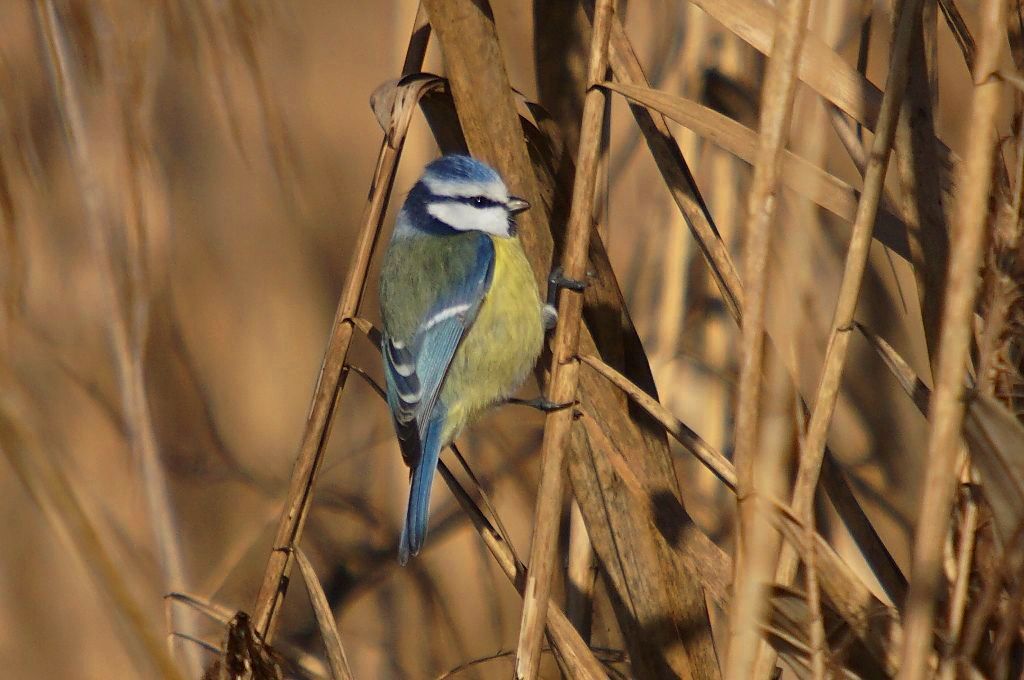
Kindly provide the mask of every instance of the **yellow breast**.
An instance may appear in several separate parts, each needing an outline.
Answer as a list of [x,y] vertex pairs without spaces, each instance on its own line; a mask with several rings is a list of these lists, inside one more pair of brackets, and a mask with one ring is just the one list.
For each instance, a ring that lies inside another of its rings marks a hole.
[[527,377],[542,349],[544,332],[541,303],[533,273],[518,238],[491,237],[495,248],[495,263],[491,285],[478,313],[477,318],[457,349],[440,396],[448,409],[445,440],[452,440],[466,424],[488,407],[514,393]]

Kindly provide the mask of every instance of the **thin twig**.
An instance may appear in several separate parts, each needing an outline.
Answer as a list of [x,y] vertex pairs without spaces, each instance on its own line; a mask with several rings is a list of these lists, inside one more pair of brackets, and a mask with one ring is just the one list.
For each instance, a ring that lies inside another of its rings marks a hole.
[[915,539],[909,588],[905,610],[905,636],[899,680],[921,680],[928,672],[928,653],[932,645],[936,597],[940,587],[942,549],[952,505],[964,412],[964,372],[968,362],[971,343],[973,312],[978,290],[978,267],[988,238],[989,204],[996,149],[996,122],[1002,90],[1001,81],[993,76],[999,66],[1005,30],[1006,2],[990,0],[982,8],[982,32],[974,78],[975,84],[969,128],[974,131],[964,168],[963,191],[957,206],[957,228],[954,232],[936,371],[936,385],[932,398],[925,484]]

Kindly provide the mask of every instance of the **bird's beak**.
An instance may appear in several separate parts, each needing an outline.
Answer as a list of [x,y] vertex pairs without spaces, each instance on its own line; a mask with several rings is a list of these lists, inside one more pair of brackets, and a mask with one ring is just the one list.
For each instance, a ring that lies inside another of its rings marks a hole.
[[515,215],[525,211],[531,207],[528,201],[518,197],[511,196],[507,204],[507,209],[511,215]]

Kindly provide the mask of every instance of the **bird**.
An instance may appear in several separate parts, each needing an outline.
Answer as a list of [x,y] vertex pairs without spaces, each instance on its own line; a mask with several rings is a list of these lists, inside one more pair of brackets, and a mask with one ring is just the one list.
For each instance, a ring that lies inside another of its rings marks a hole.
[[[429,163],[406,197],[383,259],[378,285],[383,328],[381,346],[388,404],[404,461],[410,467],[410,487],[404,525],[399,542],[399,562],[404,565],[422,549],[426,537],[431,488],[440,452],[470,423],[489,408],[507,400],[547,408],[547,400],[511,400],[511,396],[522,385],[542,351],[545,331],[557,321],[550,287],[548,303],[542,302],[532,269],[517,234],[516,216],[531,207],[527,201],[511,194],[497,170],[467,155],[444,155]],[[554,284],[573,285],[553,275]]]

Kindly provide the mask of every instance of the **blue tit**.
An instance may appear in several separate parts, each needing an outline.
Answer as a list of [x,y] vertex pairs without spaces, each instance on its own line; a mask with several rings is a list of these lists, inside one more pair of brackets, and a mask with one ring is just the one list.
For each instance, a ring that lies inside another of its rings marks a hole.
[[384,258],[380,279],[380,302],[384,329],[382,347],[387,397],[403,458],[412,471],[405,522],[398,550],[401,564],[420,552],[426,536],[431,487],[440,451],[488,407],[507,400],[525,380],[542,350],[544,331],[553,321],[551,307],[541,302],[535,279],[516,231],[515,216],[530,207],[526,201],[511,195],[496,170],[466,155],[447,155],[429,164],[406,198]]

